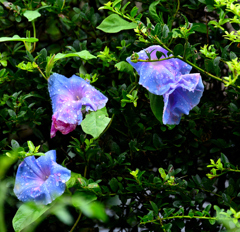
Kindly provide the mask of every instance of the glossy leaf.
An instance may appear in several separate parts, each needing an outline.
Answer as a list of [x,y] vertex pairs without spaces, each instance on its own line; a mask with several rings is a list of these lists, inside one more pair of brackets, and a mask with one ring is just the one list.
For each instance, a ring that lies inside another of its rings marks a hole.
[[111,14],[111,15],[104,19],[101,24],[96,28],[103,31],[106,33],[116,33],[123,30],[135,29],[137,26],[137,24],[132,22],[129,22],[121,18],[119,15],[115,14]]

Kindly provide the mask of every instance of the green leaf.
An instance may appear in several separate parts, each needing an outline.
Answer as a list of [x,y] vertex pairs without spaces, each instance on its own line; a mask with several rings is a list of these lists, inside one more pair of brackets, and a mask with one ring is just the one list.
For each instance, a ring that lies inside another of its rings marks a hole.
[[178,44],[174,47],[173,54],[174,52],[174,56],[182,55],[183,53],[183,51],[184,49],[182,44]]
[[158,216],[158,207],[154,202],[150,201],[150,203],[153,209],[155,215]]
[[10,116],[11,117],[16,118],[16,114],[13,110],[9,109],[8,112]]
[[166,55],[164,53],[157,51],[156,52],[157,59],[160,59],[163,55],[163,58],[166,58]]
[[161,146],[162,145],[163,145],[162,139],[155,133],[153,135],[153,143],[156,148],[160,148]]
[[71,188],[72,187],[78,182],[78,178],[81,178],[82,177],[81,174],[75,173],[71,171],[71,177],[66,183],[67,188]]
[[231,202],[231,197],[228,195],[224,193],[223,192],[222,197],[224,201],[227,206],[230,206]]
[[116,65],[115,63],[115,67],[119,70],[117,71],[125,72],[131,74],[133,73],[133,68],[130,64],[125,61],[122,61],[118,62]]
[[192,176],[192,178],[196,184],[201,186],[202,185],[202,181],[199,175],[197,174],[196,176]]
[[91,183],[87,186],[90,190],[91,189],[96,192],[101,192],[101,190],[100,186],[96,183]]
[[169,224],[164,224],[164,226],[163,226],[166,232],[170,232],[172,230],[170,230],[172,226],[172,223],[167,223]]
[[11,141],[11,145],[13,149],[16,149],[20,147],[19,143],[15,140],[13,138]]
[[157,21],[155,22],[160,22],[161,24],[161,20],[158,15],[156,11],[156,7],[160,2],[160,0],[158,0],[153,2],[152,2],[149,7],[149,13],[153,20]]
[[107,33],[116,33],[123,30],[135,29],[137,26],[137,24],[132,22],[129,22],[121,18],[119,15],[115,14],[111,14],[111,15],[104,19],[101,24],[96,28],[100,30],[101,30]]
[[34,144],[30,141],[27,141],[30,152],[33,153],[35,149],[35,148]]
[[202,23],[193,23],[193,26],[198,26],[193,30],[201,33],[205,33],[206,35],[207,31],[207,25]]
[[209,219],[209,223],[212,225],[214,225],[216,221],[213,219]]
[[238,57],[237,56],[234,52],[232,52],[231,50],[230,55],[230,59],[232,60]]
[[99,136],[104,130],[107,126],[111,120],[108,116],[107,112],[105,107],[101,109],[86,115],[85,119],[82,121],[81,125],[84,132],[91,135],[95,138],[99,137]]
[[150,104],[151,109],[154,115],[160,122],[162,124],[163,107],[164,105],[163,98],[162,96],[153,94],[149,92]]
[[65,54],[61,53],[56,54],[55,58],[54,56],[54,61],[56,61],[60,59],[71,57],[79,57],[86,60],[92,59],[96,59],[97,57],[93,55],[86,50],[84,50],[79,52],[73,53],[69,53]]
[[91,218],[96,218],[103,221],[104,222],[105,222],[109,219],[108,218],[105,211],[104,207],[101,203],[97,202],[94,202],[88,205],[83,205],[81,208],[82,212],[87,216]]
[[117,192],[119,185],[118,187],[118,182],[116,178],[112,178],[109,182],[109,184],[111,188],[114,192]]
[[137,15],[138,9],[136,6],[134,6],[130,13],[131,17],[133,18]]
[[167,25],[165,24],[164,24],[162,32],[162,38],[167,38],[169,33],[169,29]]
[[222,152],[221,154],[221,159],[224,164],[228,163],[227,164],[229,163],[228,157],[227,159],[227,155],[226,157]]
[[108,219],[104,209],[103,205],[98,202],[92,202],[95,201],[97,199],[96,195],[90,192],[77,192],[73,195],[72,200],[72,202],[73,206],[80,209],[87,217],[100,219],[101,220],[105,222],[108,220],[106,219]]
[[52,206],[38,205],[37,205],[33,203],[25,203],[21,205],[15,215],[12,222],[15,232],[19,232],[36,220]]
[[74,193],[74,194],[72,198],[72,203],[74,207],[82,209],[81,208],[82,206],[86,204],[88,204],[96,200],[97,200],[97,198],[95,194],[91,192],[78,192]]
[[41,16],[41,15],[38,11],[38,10],[33,11],[29,10],[25,11],[23,14],[28,20],[30,22]]
[[36,38],[22,38],[17,35],[12,36],[14,37],[0,37],[0,42],[15,41],[20,41],[25,42],[23,41],[28,42],[36,42],[39,40]]

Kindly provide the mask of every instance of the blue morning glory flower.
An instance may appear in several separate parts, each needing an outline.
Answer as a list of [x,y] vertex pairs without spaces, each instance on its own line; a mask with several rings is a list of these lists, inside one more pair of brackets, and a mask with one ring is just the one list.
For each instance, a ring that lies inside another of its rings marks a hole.
[[77,125],[80,125],[82,121],[82,107],[85,106],[84,111],[95,111],[102,108],[106,105],[108,98],[104,96],[101,92],[97,90],[86,81],[78,76],[74,75],[70,78],[66,78],[65,76],[55,73],[49,77],[48,88],[52,102],[53,113],[52,120],[51,133],[51,138],[55,136],[58,130],[63,134],[67,134],[75,129]]
[[[179,124],[182,114],[187,114],[188,116],[190,110],[198,104],[203,93],[204,88],[201,77],[199,73],[189,74],[192,68],[190,65],[177,58],[174,58],[162,61],[152,62],[136,62],[138,63],[131,62],[131,57],[128,57],[127,60],[136,70],[140,76],[139,84],[143,86],[150,92],[156,95],[162,95],[164,99],[163,124]],[[146,52],[151,53],[151,60],[157,60],[156,52],[158,51],[164,53],[167,58],[168,51],[161,47],[162,46],[154,45],[143,50],[138,53],[139,59],[146,60],[148,59]],[[163,55],[160,59],[166,58]]]
[[65,190],[66,182],[70,179],[71,171],[64,167],[56,163],[56,150],[51,150],[44,154],[46,155],[40,157],[37,159],[33,156],[26,157],[23,162],[19,165],[16,176],[15,184],[14,188],[14,192],[18,199],[24,202],[33,201],[37,203],[46,205],[50,203],[57,197],[63,194]]

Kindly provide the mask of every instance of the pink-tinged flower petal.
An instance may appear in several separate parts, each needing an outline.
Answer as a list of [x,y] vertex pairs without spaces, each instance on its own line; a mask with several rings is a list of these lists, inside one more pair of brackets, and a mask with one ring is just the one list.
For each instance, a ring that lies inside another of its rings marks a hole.
[[42,156],[37,159],[33,156],[26,157],[22,163],[19,166],[17,171],[15,184],[14,188],[14,192],[18,199],[24,202],[31,201],[35,201],[36,203],[45,204],[45,205],[50,203],[57,197],[63,194],[65,189],[65,185],[66,181],[70,178],[71,174],[70,170],[67,169],[56,163],[56,151],[52,150],[45,154],[45,156]]
[[[202,95],[204,88],[201,78],[200,74],[189,74],[192,68],[190,65],[179,59],[175,58],[170,59],[161,61],[153,62],[136,62],[138,63],[131,62],[131,57],[128,57],[127,60],[136,70],[140,76],[139,84],[143,86],[150,92],[157,95],[163,95],[164,99],[163,124],[179,124],[182,114],[188,114],[191,109],[198,104]],[[146,52],[151,53],[151,60],[157,60],[156,52],[158,51],[164,53],[166,57],[168,52],[160,46],[154,45],[137,53],[139,57],[139,59],[146,60],[148,59]],[[163,55],[160,59],[166,58]]]
[[70,78],[66,78],[65,76],[55,73],[50,76],[48,86],[50,96],[52,100],[53,112],[51,131],[51,138],[55,136],[57,129],[64,134],[67,134],[75,129],[77,125],[80,125],[82,120],[82,106],[85,106],[85,111],[95,111],[99,109],[103,108],[108,100],[101,92],[97,90],[86,81],[78,76],[74,75]]

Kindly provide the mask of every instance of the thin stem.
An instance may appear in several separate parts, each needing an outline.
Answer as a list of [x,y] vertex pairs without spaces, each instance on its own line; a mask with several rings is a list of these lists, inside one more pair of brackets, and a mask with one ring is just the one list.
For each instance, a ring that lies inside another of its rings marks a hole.
[[[174,216],[163,218],[161,218],[161,220],[161,221],[166,220],[174,219],[178,218],[182,218],[181,219],[183,218],[192,219],[194,218],[197,219],[201,219],[214,220],[218,220],[214,217],[210,217],[200,216],[193,216],[184,215],[180,216]],[[155,219],[156,220],[151,220],[146,222],[142,222],[139,224],[144,224],[158,221],[159,220],[160,220],[160,219]]]
[[39,71],[46,80],[48,81],[47,77],[45,76],[39,67],[38,65],[37,67]]
[[171,30],[172,29],[172,25],[177,14],[179,10],[180,6],[180,0],[178,0],[178,2],[175,14],[173,16],[172,20],[170,21],[172,21],[169,28]]
[[79,221],[81,218],[82,213],[81,211],[75,223],[71,229],[70,232],[74,232],[73,231],[77,225]]
[[166,231],[163,225],[162,218],[159,217],[160,225],[161,225],[164,232],[166,232]]
[[[189,64],[198,70],[211,77],[222,82],[224,81],[220,78],[211,74],[200,68],[194,64],[187,60],[184,60],[182,57],[178,56],[172,56],[170,57],[169,57],[157,60],[140,60],[142,59],[137,60],[138,63],[139,62],[155,62],[162,61],[174,58],[177,58]],[[132,62],[136,62],[137,61],[136,60],[132,60]],[[240,88],[240,86],[238,86],[236,87]]]
[[[82,211],[80,211],[79,215],[76,221],[70,231],[70,232],[74,232],[73,231],[77,225],[80,220],[82,215]],[[88,164],[88,162],[85,166],[84,173],[84,177],[86,178]]]
[[87,170],[88,165],[89,164],[85,165],[84,174],[85,179],[86,178]]
[[130,95],[137,86],[136,84],[130,91],[129,93]]
[[184,45],[184,49],[183,58],[185,61],[186,53],[186,52],[188,40],[187,38]]
[[113,127],[111,128],[117,131],[127,137],[128,137],[128,135],[121,131]]
[[[33,19],[32,23],[33,29],[33,35],[35,39],[36,37],[36,32],[35,23]],[[36,46],[36,42],[34,42],[34,44],[33,48],[31,52],[33,52],[35,50]]]
[[61,6],[61,11],[62,11],[65,5],[66,0],[64,0],[63,3],[62,8]]
[[25,46],[26,50],[30,52],[29,48],[28,50],[27,42],[23,41],[23,42]]

